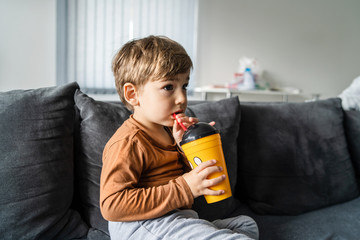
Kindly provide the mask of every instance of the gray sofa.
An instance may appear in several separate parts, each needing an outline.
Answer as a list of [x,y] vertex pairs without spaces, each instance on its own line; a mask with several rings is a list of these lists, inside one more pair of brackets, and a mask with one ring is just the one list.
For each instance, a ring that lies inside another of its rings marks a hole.
[[[244,214],[249,215],[257,221],[260,231],[260,239],[307,239],[358,239],[360,235],[360,204],[359,191],[360,161],[360,112],[342,110],[340,99],[336,98],[304,103],[240,103],[236,97],[213,102],[190,102],[187,115],[196,116],[203,122],[216,121],[216,127],[220,130],[233,193],[233,197],[218,203],[206,204],[202,197],[196,199],[194,206],[200,216],[209,220]],[[103,147],[116,129],[129,117],[130,113],[120,102],[106,102],[96,101],[80,91],[76,82],[62,86],[29,90],[17,90],[0,93],[0,239],[109,239],[106,221],[102,218],[99,208],[99,182]]]

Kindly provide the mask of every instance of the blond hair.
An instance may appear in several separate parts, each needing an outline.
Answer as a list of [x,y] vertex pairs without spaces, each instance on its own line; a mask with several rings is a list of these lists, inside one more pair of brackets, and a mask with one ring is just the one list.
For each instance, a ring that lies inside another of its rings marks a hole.
[[113,58],[112,69],[115,79],[116,88],[122,102],[132,111],[132,106],[125,101],[123,87],[125,83],[131,83],[137,86],[141,87],[149,80],[157,80],[174,76],[181,73],[185,73],[192,68],[193,64],[190,58],[183,47],[178,43],[164,36],[151,36],[144,38],[130,41],[121,48]]

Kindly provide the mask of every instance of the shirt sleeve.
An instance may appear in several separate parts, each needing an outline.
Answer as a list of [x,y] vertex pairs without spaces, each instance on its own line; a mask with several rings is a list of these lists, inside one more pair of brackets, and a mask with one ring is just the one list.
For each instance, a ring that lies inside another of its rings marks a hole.
[[141,176],[141,173],[144,166],[144,160],[146,152],[135,142],[129,141],[122,141],[114,143],[110,148],[105,148],[103,156],[103,164],[100,185],[100,208],[103,216],[106,220],[113,221],[134,221],[154,218],[162,216],[171,211],[178,208],[191,208],[194,200],[191,191],[184,178],[180,176],[170,181],[164,185],[145,188],[137,188],[136,186]]

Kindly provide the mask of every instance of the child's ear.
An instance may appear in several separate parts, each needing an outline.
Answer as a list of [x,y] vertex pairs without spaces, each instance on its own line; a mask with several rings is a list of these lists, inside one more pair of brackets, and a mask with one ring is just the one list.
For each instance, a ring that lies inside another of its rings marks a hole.
[[137,106],[139,102],[138,99],[138,90],[134,84],[130,83],[125,83],[124,87],[124,96],[126,100],[129,104],[133,106]]

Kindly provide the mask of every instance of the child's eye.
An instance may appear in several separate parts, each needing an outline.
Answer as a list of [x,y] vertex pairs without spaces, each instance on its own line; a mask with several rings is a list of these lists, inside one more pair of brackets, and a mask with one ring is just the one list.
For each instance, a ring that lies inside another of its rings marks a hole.
[[169,91],[173,90],[174,86],[173,88],[173,85],[169,84],[170,85],[166,85],[166,86],[162,88],[165,90]]
[[183,89],[186,90],[187,90],[188,84],[187,83],[183,85]]

